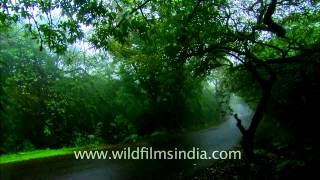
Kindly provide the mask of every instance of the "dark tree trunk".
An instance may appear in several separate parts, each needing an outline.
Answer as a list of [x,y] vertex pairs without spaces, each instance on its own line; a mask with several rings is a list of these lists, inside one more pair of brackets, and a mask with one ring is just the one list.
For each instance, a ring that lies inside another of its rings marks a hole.
[[254,139],[257,128],[263,117],[263,114],[265,110],[269,100],[271,93],[272,85],[269,85],[271,86],[267,89],[264,89],[262,93],[262,96],[259,102],[256,110],[253,117],[252,118],[251,123],[248,129],[246,131],[243,127],[241,123],[241,121],[235,114],[235,118],[236,118],[238,122],[237,125],[243,135],[243,138],[241,144],[245,154],[248,157],[246,158],[252,159],[253,157],[253,153]]
[[263,114],[266,109],[269,100],[271,95],[273,84],[274,86],[275,78],[275,74],[270,67],[265,67],[269,73],[270,77],[266,80],[261,77],[257,71],[257,70],[252,68],[250,65],[248,69],[252,72],[253,76],[257,79],[260,84],[262,88],[262,94],[253,117],[252,118],[251,123],[248,129],[245,129],[241,123],[241,121],[237,116],[237,114],[233,115],[237,121],[237,126],[241,132],[243,136],[241,144],[246,157],[249,159],[253,159],[253,151],[255,135],[257,128],[263,117]]

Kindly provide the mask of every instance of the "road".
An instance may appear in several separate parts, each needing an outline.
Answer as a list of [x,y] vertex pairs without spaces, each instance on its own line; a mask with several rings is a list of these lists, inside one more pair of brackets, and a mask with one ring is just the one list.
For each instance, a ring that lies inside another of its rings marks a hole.
[[[97,180],[102,179],[175,179],[186,177],[192,175],[196,170],[210,166],[214,160],[77,160],[72,156],[59,156],[56,157],[5,165],[0,166],[1,179],[60,179],[84,179],[93,179]],[[146,144],[156,148],[160,145],[162,149],[167,149],[172,150],[175,148],[186,150],[196,147],[205,150],[209,153],[215,151],[230,149],[238,144],[242,136],[234,123],[236,122],[232,116],[228,116],[226,121],[216,128],[210,128],[177,137],[173,137],[154,144]],[[248,126],[250,117],[252,116],[252,111],[239,97],[237,101],[232,103],[231,107],[239,116],[243,121],[245,126]]]

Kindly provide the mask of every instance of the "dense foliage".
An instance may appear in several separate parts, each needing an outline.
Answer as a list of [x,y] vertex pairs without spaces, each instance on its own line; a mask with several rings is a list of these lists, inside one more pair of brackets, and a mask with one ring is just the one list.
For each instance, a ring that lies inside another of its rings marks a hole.
[[[124,140],[134,141],[141,136],[148,135],[157,130],[196,126],[217,123],[220,119],[220,108],[212,90],[204,79],[190,79],[184,83],[185,88],[183,97],[179,97],[180,103],[178,109],[174,109],[173,98],[172,94],[175,84],[167,79],[175,74],[162,73],[159,77],[152,82],[148,77],[151,72],[146,68],[141,67],[139,72],[133,72],[129,65],[118,60],[106,60],[104,55],[97,52],[86,56],[79,48],[75,47],[63,56],[58,56],[45,50],[39,51],[38,45],[17,29],[19,28],[12,27],[12,31],[7,33],[6,29],[2,29],[1,36],[1,49],[0,56],[3,64],[1,73],[3,93],[1,95],[3,108],[1,113],[2,141],[2,151],[7,153],[24,150],[31,150],[37,148],[57,148],[65,146],[81,146],[91,144],[96,144],[120,142]],[[168,117],[175,112],[180,113],[175,116],[175,121]],[[153,68],[160,68],[160,65]]]

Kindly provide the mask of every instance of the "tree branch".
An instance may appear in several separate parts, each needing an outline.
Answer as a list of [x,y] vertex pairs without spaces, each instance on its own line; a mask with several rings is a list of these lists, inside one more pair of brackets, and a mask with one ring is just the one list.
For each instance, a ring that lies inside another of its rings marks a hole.
[[242,124],[240,119],[239,119],[237,114],[234,114],[234,118],[235,118],[237,122],[237,126],[242,134],[244,135],[246,132],[246,130]]
[[264,15],[263,22],[266,26],[267,25],[268,30],[274,33],[279,37],[280,37],[284,38],[286,33],[285,29],[273,21],[272,16],[274,13],[276,8],[277,0],[272,0],[268,7],[266,14]]
[[[132,8],[131,12],[128,14],[131,15],[143,7],[149,2],[152,0],[146,0],[145,2],[133,9]],[[125,18],[122,18],[118,24],[117,23],[116,28],[120,27],[120,26],[125,20]]]

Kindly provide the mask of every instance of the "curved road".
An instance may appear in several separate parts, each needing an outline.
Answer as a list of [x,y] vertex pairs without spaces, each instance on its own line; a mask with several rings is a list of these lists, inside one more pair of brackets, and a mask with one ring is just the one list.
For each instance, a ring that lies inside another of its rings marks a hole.
[[[51,158],[36,160],[19,163],[3,165],[0,166],[1,179],[60,179],[96,179],[94,180],[103,179],[176,179],[190,176],[196,170],[210,166],[213,160],[77,160],[72,156],[62,156]],[[210,128],[178,137],[173,137],[154,144],[147,144],[153,148],[160,147],[160,150],[168,149],[173,150],[176,146],[180,150],[188,150],[195,147],[205,150],[210,154],[216,150],[226,150],[230,149],[239,143],[241,135],[236,126],[236,122],[231,115],[227,120],[218,127],[214,128]],[[237,97],[232,97],[230,105],[231,109],[243,120],[245,126],[248,125],[252,115],[252,110],[245,104],[241,98]]]

